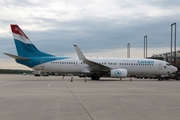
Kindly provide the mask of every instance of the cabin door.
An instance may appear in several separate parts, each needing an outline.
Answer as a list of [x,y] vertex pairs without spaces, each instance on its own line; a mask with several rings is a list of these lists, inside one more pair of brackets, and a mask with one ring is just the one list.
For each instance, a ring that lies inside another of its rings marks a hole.
[[159,70],[162,70],[162,62],[159,61]]

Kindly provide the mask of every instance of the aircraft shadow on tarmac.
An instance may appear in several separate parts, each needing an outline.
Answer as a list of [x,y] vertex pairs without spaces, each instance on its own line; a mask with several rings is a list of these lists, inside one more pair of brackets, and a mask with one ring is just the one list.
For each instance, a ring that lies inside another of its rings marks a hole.
[[[20,79],[16,81],[68,81],[72,82],[79,81],[84,81],[85,83],[85,78],[80,78],[76,77],[72,79],[74,80],[71,80],[71,77],[64,77],[64,80],[62,77],[52,78],[51,76],[47,77],[42,76],[40,77],[36,77],[31,79],[27,78],[29,79],[24,78],[26,79]],[[119,79],[115,78],[117,79],[107,78],[102,78],[99,80],[91,80],[90,78],[86,78],[86,82],[91,81],[100,81],[98,82],[105,81],[110,81],[110,82],[114,81],[148,81],[146,82],[151,81],[158,81],[158,79],[143,79],[131,78],[132,79],[130,80],[130,78],[126,78]]]

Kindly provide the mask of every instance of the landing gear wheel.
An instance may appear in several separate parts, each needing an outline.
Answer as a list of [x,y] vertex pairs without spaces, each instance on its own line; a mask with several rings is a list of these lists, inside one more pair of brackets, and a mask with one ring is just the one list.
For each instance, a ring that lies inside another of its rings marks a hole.
[[101,78],[98,76],[91,76],[91,79],[94,80],[99,80]]

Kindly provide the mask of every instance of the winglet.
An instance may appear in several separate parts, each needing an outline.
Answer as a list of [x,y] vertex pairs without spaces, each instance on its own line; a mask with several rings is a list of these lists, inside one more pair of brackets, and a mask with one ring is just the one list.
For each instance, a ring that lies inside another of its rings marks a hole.
[[74,46],[77,53],[79,59],[85,61],[86,59],[82,52],[81,51],[75,43]]
[[107,71],[111,69],[110,67],[109,69],[109,67],[98,63],[87,59],[85,57],[78,47],[78,46],[74,44],[74,46],[76,50],[78,56],[80,60],[81,60],[88,65],[90,66],[86,69],[89,71],[94,71],[92,70],[97,71],[97,70],[104,71],[102,70]]

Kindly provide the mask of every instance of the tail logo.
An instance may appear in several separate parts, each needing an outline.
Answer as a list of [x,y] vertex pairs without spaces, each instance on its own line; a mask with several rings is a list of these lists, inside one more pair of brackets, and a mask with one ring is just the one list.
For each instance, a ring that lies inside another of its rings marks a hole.
[[22,32],[22,30],[17,27],[15,27],[14,30],[15,31],[27,39],[29,38]]
[[30,40],[29,39],[23,31],[16,25],[11,25],[11,30],[12,28],[13,35],[16,40],[22,41],[22,42],[31,44]]
[[15,26],[14,31],[18,31],[18,28],[16,27]]
[[[24,33],[19,29],[17,28],[19,27],[15,27],[14,30],[15,31],[21,35],[25,37]],[[21,41],[22,39],[25,43],[27,41],[22,37],[21,36]]]

